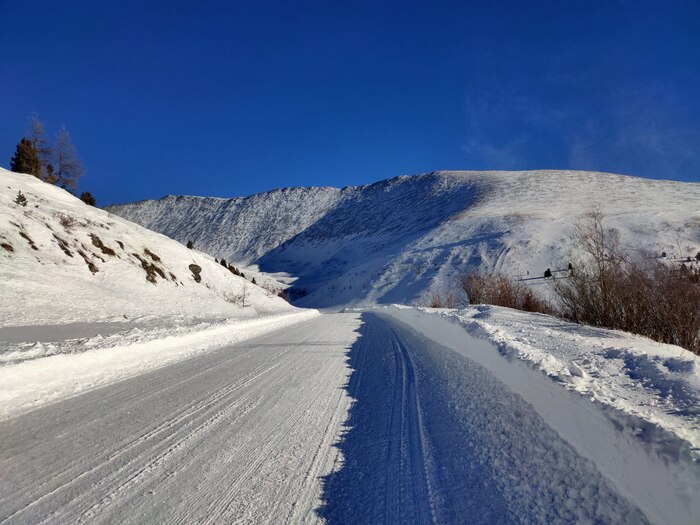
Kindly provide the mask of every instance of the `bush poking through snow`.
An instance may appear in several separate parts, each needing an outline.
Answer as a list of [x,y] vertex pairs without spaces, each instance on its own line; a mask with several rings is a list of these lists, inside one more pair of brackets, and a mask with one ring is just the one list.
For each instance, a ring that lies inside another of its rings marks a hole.
[[144,254],[148,256],[155,262],[160,262],[161,260],[161,258],[157,255],[152,252],[147,248],[144,249]]
[[98,272],[98,268],[97,267],[90,259],[85,253],[85,252],[79,249],[78,251],[77,249],[78,254],[82,257],[91,273],[94,274]]
[[189,268],[192,273],[194,281],[200,284],[201,280],[201,272],[202,268],[199,265],[195,264],[190,264]]
[[224,291],[222,294],[222,298],[228,302],[232,304],[236,304],[242,307],[250,306],[246,304],[246,300],[248,295],[247,289],[245,283],[240,293],[235,293],[231,291]]
[[65,214],[60,214],[58,217],[59,223],[66,231],[70,231],[74,228],[76,224],[76,220],[73,216]]
[[59,237],[54,233],[53,236],[56,241],[63,252],[68,256],[72,258],[73,256],[72,252],[69,250],[69,246],[67,242],[63,239]]
[[431,295],[429,303],[430,308],[456,308],[456,301],[454,296],[452,293],[448,293],[445,297],[436,292]]
[[23,231],[19,231],[19,235],[25,239],[32,249],[38,251],[38,248],[31,237],[26,233]]
[[92,243],[95,247],[99,248],[103,254],[111,256],[115,256],[116,254],[114,250],[105,245],[99,237],[93,233],[88,236],[90,236]]
[[554,289],[558,299],[560,315],[567,319],[580,323],[626,331],[649,337],[657,341],[680,346],[700,355],[700,272],[696,269],[672,267],[652,256],[641,255],[636,258],[626,256],[614,232],[604,227],[602,213],[595,211],[590,213],[588,219],[576,227],[573,238],[581,254],[576,264],[577,271],[567,278],[555,280]]
[[159,267],[153,263],[148,261],[139,255],[135,253],[131,254],[138,259],[141,264],[142,269],[146,272],[146,280],[152,284],[156,284],[158,275],[165,280],[166,278],[164,271]]
[[458,277],[458,285],[470,304],[489,304],[517,309],[530,312],[553,313],[550,305],[545,301],[537,296],[533,290],[524,284],[504,275],[495,274],[489,275],[478,272],[472,272]]

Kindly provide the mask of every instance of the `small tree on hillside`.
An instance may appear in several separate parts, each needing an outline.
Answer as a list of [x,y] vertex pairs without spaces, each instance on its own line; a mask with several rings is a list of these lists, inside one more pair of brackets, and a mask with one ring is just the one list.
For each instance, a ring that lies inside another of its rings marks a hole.
[[26,138],[22,138],[16,148],[15,154],[11,159],[10,170],[17,173],[24,173],[33,175],[39,178],[40,174],[40,161],[36,150],[32,144],[31,141]]
[[186,247],[189,249],[193,249],[193,243],[190,239],[189,241],[187,241]]
[[56,182],[53,172],[53,168],[51,162],[53,151],[46,138],[44,124],[38,118],[35,113],[30,117],[29,124],[29,139],[37,154],[39,162],[39,172],[38,177],[45,181],[52,183]]
[[18,190],[18,194],[14,202],[19,205],[25,207],[26,207],[27,203],[26,195],[25,197],[20,190],[19,192]]
[[55,150],[55,175],[57,178],[57,183],[63,187],[71,191],[75,191],[77,187],[77,182],[84,174],[83,168],[69,134],[65,127],[62,127],[58,135]]
[[96,201],[94,197],[92,196],[90,192],[82,192],[80,196],[80,200],[86,204],[93,206],[96,206]]

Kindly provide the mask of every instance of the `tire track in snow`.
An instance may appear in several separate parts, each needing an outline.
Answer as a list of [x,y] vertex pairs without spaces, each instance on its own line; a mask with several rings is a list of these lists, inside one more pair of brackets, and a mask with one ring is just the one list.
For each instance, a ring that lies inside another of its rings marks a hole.
[[394,388],[391,409],[390,433],[388,437],[387,466],[387,480],[385,494],[385,523],[403,523],[407,521],[413,521],[417,523],[430,523],[433,519],[430,502],[428,474],[425,463],[424,443],[422,437],[421,420],[413,367],[406,349],[400,342],[395,333],[390,331],[390,342],[395,363]]
[[410,352],[397,333],[385,323],[372,315],[365,315],[362,336],[350,352],[353,371],[348,387],[349,393],[355,400],[351,409],[347,432],[339,446],[344,459],[325,480],[324,503],[318,513],[330,523],[345,523],[349,521],[380,523],[431,523],[440,521],[438,480],[434,472],[429,434],[425,427],[421,401],[421,386],[417,379]]
[[[306,509],[297,506],[295,510],[312,514],[321,494],[317,475],[327,474],[337,453],[332,447],[341,426],[348,402],[341,387],[347,376],[344,353],[355,337],[353,330],[359,323],[356,316],[327,316],[323,323],[313,320],[279,334],[271,334],[222,351],[189,360],[142,377],[116,384],[23,416],[3,428],[3,435],[14,436],[16,442],[5,448],[8,440],[3,439],[0,469],[12,476],[9,486],[16,487],[10,500],[5,489],[0,496],[0,516],[9,522],[73,521],[108,522],[143,522],[143,515],[156,522],[203,522],[206,516],[221,516],[224,521],[260,521],[261,517],[278,514],[278,523],[293,510],[293,501],[306,502]],[[70,460],[55,461],[55,447],[41,440],[38,429],[59,427],[63,422],[59,413],[70,414],[69,421],[78,425],[84,420],[80,410],[100,423],[53,432],[59,448],[63,439]],[[295,470],[271,481],[266,478],[273,470],[275,458],[284,458],[289,445],[315,450],[316,462],[304,456],[293,466]],[[247,504],[240,491],[248,485],[269,490],[262,496],[271,504],[263,511]],[[103,435],[100,426],[121,428],[113,419],[134,427],[112,437]],[[28,457],[37,462],[36,473],[25,476],[23,465]],[[76,448],[88,442],[84,456],[67,444],[77,437]],[[300,473],[307,475],[305,486],[297,486]],[[151,428],[143,433],[144,420]],[[335,396],[335,407],[327,402]]]
[[[265,365],[260,366],[241,380],[192,405],[187,406],[173,418],[165,421],[137,439],[120,448],[88,470],[84,471],[35,500],[24,508],[6,517],[8,519],[29,510],[35,505],[39,505],[46,499],[61,491],[69,490],[73,485],[78,485],[86,478],[97,475],[102,470],[107,471],[108,475],[99,477],[98,485],[108,485],[113,478],[118,478],[120,474],[142,458],[143,451],[139,451],[139,455],[135,456],[124,464],[119,466],[111,466],[134,449],[147,446],[152,440],[154,447],[168,446],[165,453],[160,455],[151,463],[155,464],[180,445],[183,440],[168,447],[169,440],[176,440],[178,435],[183,431],[187,433],[184,439],[190,439],[215,420],[223,416],[224,410],[218,413],[192,430],[188,428],[195,420],[197,416],[227,397],[254,381],[262,375],[274,369],[279,364],[273,359]],[[114,498],[114,494],[110,493],[102,501],[107,502]],[[240,402],[230,406],[228,410],[233,410],[239,406]],[[131,479],[144,471],[140,469],[128,479]],[[172,430],[173,433],[164,437],[162,435]],[[87,510],[86,518],[92,517]]]

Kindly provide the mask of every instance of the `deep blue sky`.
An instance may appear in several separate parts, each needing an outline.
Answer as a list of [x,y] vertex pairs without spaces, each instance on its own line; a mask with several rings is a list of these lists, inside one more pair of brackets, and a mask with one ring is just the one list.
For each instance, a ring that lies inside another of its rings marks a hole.
[[79,189],[93,192],[101,204],[160,197],[166,194],[243,195],[282,186],[359,184],[399,175],[443,169],[587,169],[689,181],[700,181],[700,3],[696,1],[474,2],[288,1],[116,1],[0,0],[0,165],[6,167],[31,113],[36,112],[53,134],[62,123],[69,129],[87,171]]

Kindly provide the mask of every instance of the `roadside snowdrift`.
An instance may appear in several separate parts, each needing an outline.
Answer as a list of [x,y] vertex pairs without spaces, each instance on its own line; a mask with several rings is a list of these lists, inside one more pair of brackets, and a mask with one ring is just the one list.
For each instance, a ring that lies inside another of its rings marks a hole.
[[214,255],[247,264],[257,264],[262,271],[285,272],[295,278],[294,287],[309,293],[296,304],[318,307],[347,304],[427,303],[430,292],[453,288],[454,276],[472,267],[515,275],[542,276],[546,268],[554,270],[568,267],[570,247],[567,235],[575,222],[594,205],[599,205],[609,227],[619,229],[623,242],[658,253],[663,251],[676,256],[694,256],[700,248],[700,184],[653,180],[603,173],[572,171],[544,170],[515,172],[438,172],[386,180],[368,185],[342,188],[287,188],[241,198],[228,199],[182,196],[108,207],[114,213],[183,242],[193,240],[198,248]]
[[[81,393],[162,367],[226,345],[235,344],[272,331],[284,328],[320,314],[315,309],[269,314],[243,320],[233,320],[212,324],[204,323],[188,329],[159,328],[146,333],[138,329],[105,337],[100,335],[86,339],[74,339],[47,344],[35,343],[32,350],[24,350],[20,347],[0,355],[5,362],[0,362],[0,421],[57,400],[72,397]],[[36,353],[37,346],[41,349],[51,348],[54,353]]]
[[[393,306],[371,310],[404,323],[433,341],[479,363],[535,408],[540,416],[583,456],[589,459],[631,500],[641,507],[652,521],[662,523],[694,523],[700,513],[697,495],[700,490],[700,358],[681,348],[657,343],[630,334],[575,325],[548,316],[489,306],[472,307],[464,310],[438,310]],[[454,382],[458,383],[461,372],[455,368]]]

